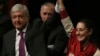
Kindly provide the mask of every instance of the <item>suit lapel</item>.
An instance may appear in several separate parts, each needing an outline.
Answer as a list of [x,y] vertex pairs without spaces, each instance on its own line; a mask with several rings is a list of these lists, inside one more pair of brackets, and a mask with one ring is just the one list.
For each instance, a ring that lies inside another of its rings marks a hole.
[[31,26],[31,25],[32,24],[29,24],[26,31],[25,36],[25,43],[26,41],[30,36]]
[[28,39],[32,38],[33,39],[37,37],[40,33],[41,32],[42,32],[40,27],[42,27],[37,25],[39,24],[40,26],[39,22],[38,24],[33,23],[35,24],[29,24],[26,31],[25,36],[25,41],[26,43]]
[[34,25],[30,24],[29,24],[26,31],[25,36],[25,41],[27,41],[27,39],[31,38],[32,35],[32,37],[35,36],[33,37],[37,36],[37,35],[40,31],[39,27],[36,26],[38,25],[32,24]]

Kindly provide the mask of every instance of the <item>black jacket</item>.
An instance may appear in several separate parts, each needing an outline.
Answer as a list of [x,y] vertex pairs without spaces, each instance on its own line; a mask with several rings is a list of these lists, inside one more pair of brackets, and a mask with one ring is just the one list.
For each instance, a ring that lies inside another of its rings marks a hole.
[[[30,56],[47,56],[47,52],[46,54],[47,50],[46,52],[46,47],[43,36],[43,33],[40,32],[43,32],[38,29],[39,27],[38,28],[37,23],[39,22],[35,23],[37,21],[34,21],[34,24],[29,24],[26,32],[25,38],[25,42],[27,50]],[[15,42],[16,32],[14,28],[13,30],[12,30],[5,35],[3,39],[3,52],[2,50],[1,56],[15,56]],[[34,27],[35,26],[37,27]]]

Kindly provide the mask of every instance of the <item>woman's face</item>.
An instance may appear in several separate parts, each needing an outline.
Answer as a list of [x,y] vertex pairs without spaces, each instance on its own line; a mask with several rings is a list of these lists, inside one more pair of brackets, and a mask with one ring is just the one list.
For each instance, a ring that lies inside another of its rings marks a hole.
[[79,42],[80,40],[80,42],[88,39],[91,34],[91,30],[88,30],[88,29],[83,22],[79,22],[76,27],[76,35]]

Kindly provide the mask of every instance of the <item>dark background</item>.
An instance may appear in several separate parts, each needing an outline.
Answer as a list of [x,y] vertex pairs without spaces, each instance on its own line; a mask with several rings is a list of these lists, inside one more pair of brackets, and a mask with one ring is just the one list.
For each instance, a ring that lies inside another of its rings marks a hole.
[[[94,25],[95,29],[95,35],[94,33],[95,36],[96,41],[95,39],[95,41],[99,42],[97,43],[99,46],[100,40],[100,34],[99,36],[100,32],[100,21],[99,23],[100,19],[99,21],[100,17],[100,11],[99,6],[100,8],[100,4],[99,0],[63,0],[64,2],[64,4],[69,15],[72,20],[72,21],[74,25],[75,26],[78,21],[83,18],[89,18],[95,22],[92,23],[96,25]],[[50,1],[56,3],[56,0],[6,0],[6,6],[5,7],[6,11],[4,11],[8,14],[9,14],[11,6],[16,3],[22,3],[27,5],[30,13],[31,19],[32,20],[33,20],[38,17],[39,17],[39,12],[41,4],[42,4],[47,1]]]
[[[64,4],[69,15],[72,20],[72,21],[74,24],[75,27],[76,25],[76,24],[80,19],[84,18],[88,18],[92,20],[93,20],[94,28],[95,28],[94,31],[94,35],[95,39],[92,40],[96,41],[98,46],[100,47],[100,43],[99,45],[100,41],[100,34],[99,36],[100,32],[100,19],[99,21],[100,17],[100,11],[99,6],[100,8],[100,4],[99,0],[63,0],[64,2]],[[28,5],[30,12],[31,17],[34,19],[35,17],[39,17],[39,13],[40,7],[41,4],[47,1],[50,1],[56,3],[56,0],[38,0],[32,1],[34,0],[29,0],[29,4]]]
[[[73,23],[74,21],[76,25],[76,22],[80,19],[85,17],[90,18],[95,20],[96,18],[97,22],[100,17],[99,16],[100,9],[99,11],[100,3],[98,1],[94,0],[64,0],[64,3],[67,11],[71,18],[72,20],[73,18]],[[32,16],[34,18],[39,16],[39,12],[40,6],[41,4],[47,1],[50,1],[55,3],[57,1],[55,0],[36,0],[32,1],[34,0],[29,0],[29,4],[28,5],[30,12],[30,13]]]

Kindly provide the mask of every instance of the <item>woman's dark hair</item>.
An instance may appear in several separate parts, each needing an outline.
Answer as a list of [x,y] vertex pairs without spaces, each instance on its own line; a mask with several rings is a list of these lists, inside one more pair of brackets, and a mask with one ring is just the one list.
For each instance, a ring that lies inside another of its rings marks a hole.
[[84,23],[88,30],[93,29],[94,29],[94,26],[92,18],[91,20],[87,18],[83,18],[85,19],[80,19],[82,20],[78,21]]

